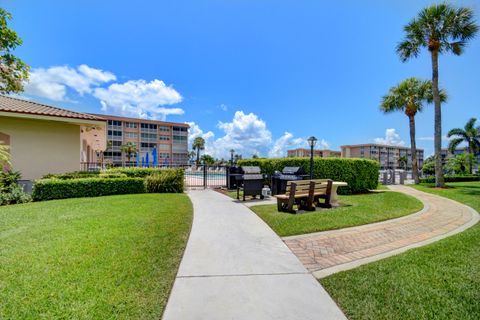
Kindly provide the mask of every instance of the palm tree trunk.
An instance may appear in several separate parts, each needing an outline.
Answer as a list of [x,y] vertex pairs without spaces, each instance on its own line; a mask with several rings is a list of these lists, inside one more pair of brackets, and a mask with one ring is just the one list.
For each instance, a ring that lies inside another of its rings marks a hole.
[[415,184],[419,184],[418,164],[417,159],[416,139],[415,138],[416,133],[415,132],[415,118],[412,114],[412,116],[409,116],[410,136],[411,144],[411,149],[412,169],[412,174]]
[[472,174],[473,174],[473,156],[474,158],[473,147],[472,142],[469,142],[469,155],[468,153],[469,161],[469,173]]
[[200,156],[200,152],[198,151],[200,151],[198,147],[197,149],[196,156],[197,156],[196,163],[197,167],[199,164]]
[[435,164],[435,181],[436,187],[444,187],[444,180],[441,153],[442,126],[441,121],[441,104],[438,83],[438,49],[431,50],[432,70],[432,87],[435,110],[434,123],[434,142]]

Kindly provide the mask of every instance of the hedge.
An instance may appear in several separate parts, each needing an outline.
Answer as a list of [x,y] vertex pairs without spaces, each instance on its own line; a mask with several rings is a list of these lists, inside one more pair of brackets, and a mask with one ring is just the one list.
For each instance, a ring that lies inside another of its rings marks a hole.
[[131,167],[129,168],[112,168],[105,171],[107,173],[119,173],[124,174],[129,177],[145,178],[147,176],[166,170],[178,170],[176,169],[172,169],[152,168]]
[[101,171],[73,171],[75,172],[71,172],[59,174],[48,174],[43,176],[42,179],[51,179],[53,178],[65,180],[71,179],[75,179],[86,178],[95,177],[99,176],[100,172]]
[[138,178],[107,178],[103,179],[97,178],[85,178],[81,179],[71,179],[67,180],[53,179],[43,179],[35,181],[32,195],[33,201],[40,201],[56,199],[60,199],[82,197],[92,197],[110,195],[123,194],[144,193],[145,191],[144,179]]
[[[341,187],[337,190],[339,194],[361,193],[376,188],[378,184],[379,168],[378,162],[366,159],[342,158],[314,158],[313,175],[315,179],[327,178],[336,181],[343,181],[348,183],[348,187]],[[310,162],[310,158],[295,158],[280,158],[260,159],[238,160],[238,166],[259,166],[263,173],[272,174],[276,171],[280,171],[285,167],[302,167],[309,175]]]
[[168,170],[163,170],[159,172],[146,177],[145,180],[146,191],[150,193],[182,193],[184,190],[184,171],[181,169],[170,169]]
[[[463,182],[476,181],[480,181],[480,175],[448,175],[444,176],[444,181],[447,182]],[[435,183],[435,178],[433,175],[432,177],[428,177],[420,178],[420,183]]]

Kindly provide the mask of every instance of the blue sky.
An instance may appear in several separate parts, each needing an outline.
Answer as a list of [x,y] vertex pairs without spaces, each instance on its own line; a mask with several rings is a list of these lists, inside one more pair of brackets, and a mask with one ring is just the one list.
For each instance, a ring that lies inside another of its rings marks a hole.
[[[391,86],[410,76],[430,78],[431,68],[428,53],[424,51],[420,58],[402,64],[395,53],[395,46],[403,37],[403,26],[431,1],[406,0],[402,1],[265,1],[244,0],[190,1],[47,1],[10,0],[0,4],[15,16],[10,24],[24,40],[24,45],[15,52],[32,67],[32,83],[26,88],[30,99],[85,112],[135,115],[192,123],[192,136],[203,135],[207,140],[207,152],[219,157],[228,157],[228,150],[233,148],[247,158],[254,153],[273,156],[284,154],[286,148],[306,145],[305,138],[313,134],[323,142],[322,146],[337,149],[343,144],[366,143],[388,137],[388,142],[409,144],[408,121],[403,114],[383,115],[379,110],[379,101]],[[472,116],[480,118],[480,94],[478,76],[480,69],[480,35],[468,47],[464,55],[457,57],[450,55],[440,57],[440,84],[449,92],[450,100],[443,108],[443,129],[461,126]],[[427,156],[433,152],[433,106],[429,106],[417,118],[418,146],[425,148]],[[472,7],[480,17],[480,1],[465,0],[453,3]]]

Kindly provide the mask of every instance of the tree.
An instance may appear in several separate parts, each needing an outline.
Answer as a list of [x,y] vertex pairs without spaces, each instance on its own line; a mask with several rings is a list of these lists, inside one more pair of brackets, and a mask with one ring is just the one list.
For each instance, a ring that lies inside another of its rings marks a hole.
[[[415,182],[417,185],[419,182],[418,166],[415,133],[415,116],[417,113],[422,111],[424,103],[430,103],[433,101],[432,88],[432,82],[418,79],[418,78],[413,77],[405,80],[390,89],[388,94],[383,97],[380,108],[384,113],[388,113],[398,111],[404,112],[409,120],[410,136],[412,160],[412,175]],[[447,100],[446,93],[442,90],[440,94],[442,102]]]
[[430,53],[432,68],[432,81],[433,97],[435,109],[434,124],[435,176],[435,183],[437,187],[444,187],[444,181],[442,165],[441,150],[442,133],[441,122],[441,97],[438,83],[439,79],[438,58],[440,54],[450,52],[456,55],[461,55],[468,41],[475,37],[479,27],[475,24],[473,11],[469,8],[460,7],[456,8],[450,4],[446,3],[442,3],[427,7],[420,11],[417,17],[404,27],[406,35],[404,40],[397,45],[397,52],[403,62],[413,57],[417,57],[422,48],[427,48]]
[[22,39],[18,36],[16,32],[8,27],[7,22],[12,19],[11,14],[2,8],[0,8],[0,94],[18,93],[23,91],[23,84],[28,78],[29,67],[19,58],[12,54],[14,49],[22,44]]
[[472,158],[474,157],[470,154],[466,155],[467,154],[458,154],[448,159],[446,166],[447,169],[449,173],[456,174],[465,174],[467,173],[467,169],[470,163],[471,164],[475,161],[468,158]]
[[10,160],[9,148],[7,145],[3,144],[3,141],[0,141],[0,172],[3,171],[4,166],[11,165]]
[[196,155],[195,151],[190,151],[188,155],[189,156],[189,160],[192,161],[194,160],[192,159],[194,159]]
[[434,175],[435,173],[435,157],[433,156],[427,157],[424,161],[422,169],[422,172],[427,175]]
[[252,157],[252,159],[257,159],[260,157],[256,154],[253,154]]
[[449,152],[453,154],[458,145],[462,143],[466,143],[468,148],[468,153],[473,156],[469,157],[469,173],[472,174],[474,165],[473,163],[474,155],[480,151],[480,127],[475,127],[476,118],[472,118],[465,124],[464,129],[459,128],[455,128],[450,130],[447,135],[448,138],[454,137],[450,142],[448,148]]
[[127,159],[127,160],[130,164],[131,158],[132,156],[136,155],[137,151],[137,148],[135,144],[131,142],[128,142],[120,147],[121,151],[126,155]]
[[203,164],[209,165],[213,165],[215,163],[215,159],[211,156],[207,154],[203,154],[205,155],[202,155],[201,160]]
[[193,142],[192,145],[193,150],[196,151],[197,161],[196,159],[196,164],[198,165],[200,161],[200,151],[205,149],[205,140],[201,137],[196,137]]
[[[403,170],[407,170],[407,168],[408,158],[405,156],[401,156],[400,158],[399,156],[398,163],[399,167],[405,169]],[[417,180],[418,178],[418,170],[417,172]]]

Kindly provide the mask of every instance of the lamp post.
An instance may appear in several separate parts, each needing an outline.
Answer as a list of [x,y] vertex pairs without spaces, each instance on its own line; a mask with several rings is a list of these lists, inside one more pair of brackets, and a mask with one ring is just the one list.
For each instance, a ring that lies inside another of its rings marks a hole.
[[233,149],[230,150],[231,156],[231,164],[233,167],[234,161],[234,156],[235,150]]
[[310,147],[310,180],[313,179],[313,161],[314,147],[318,139],[313,136],[312,136],[307,139],[307,140]]

